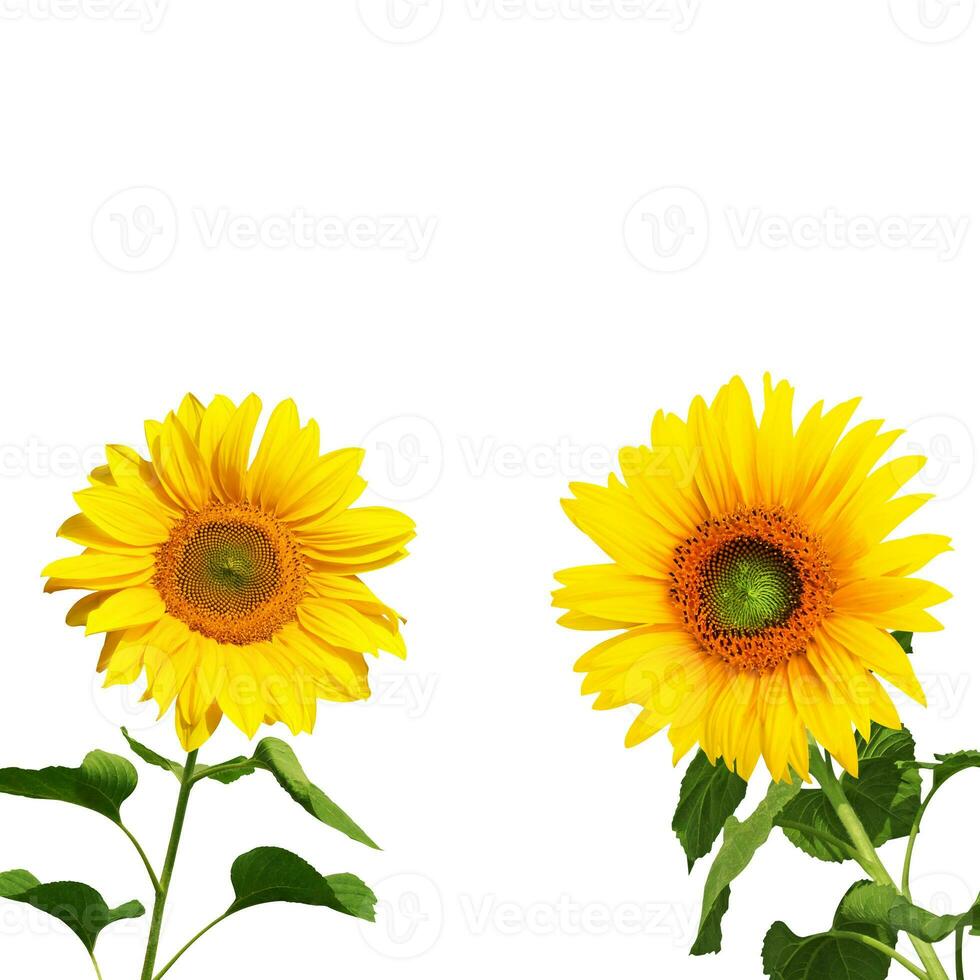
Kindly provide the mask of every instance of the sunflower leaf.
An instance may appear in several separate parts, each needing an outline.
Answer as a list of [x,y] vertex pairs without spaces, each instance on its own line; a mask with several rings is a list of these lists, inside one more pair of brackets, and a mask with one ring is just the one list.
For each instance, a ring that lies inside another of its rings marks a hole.
[[[259,767],[242,755],[219,765],[196,764],[195,775],[202,776],[227,784],[253,772]],[[134,754],[146,762],[171,773],[179,780],[183,780],[184,764],[167,758],[132,738],[126,728],[121,728],[122,733]]]
[[236,899],[227,911],[226,916],[253,906],[276,902],[287,902],[326,907],[351,916],[373,922],[375,917],[376,895],[363,881],[352,874],[322,875],[303,859],[289,851],[275,847],[260,847],[240,856],[233,864],[231,877]]
[[893,631],[891,634],[908,656],[914,653],[912,641],[914,633],[908,631]]
[[787,838],[805,853],[824,861],[840,863],[851,857],[847,845],[847,833],[821,790],[815,789],[802,791],[780,814],[776,821]]
[[96,889],[82,883],[65,881],[42,884],[35,876],[24,870],[14,870],[0,874],[0,897],[31,906],[60,920],[79,938],[89,952],[93,951],[100,933],[107,926],[122,919],[138,918],[146,912],[139,901],[132,901],[111,910]]
[[763,969],[769,980],[825,980],[828,976],[838,980],[886,980],[891,960],[884,954],[847,935],[856,933],[869,936],[892,947],[897,940],[897,933],[887,923],[888,908],[896,896],[892,889],[866,881],[859,881],[848,890],[837,909],[831,931],[804,937],[796,936],[784,922],[776,922],[766,935],[763,946]]
[[36,770],[13,768],[0,769],[0,792],[34,799],[57,800],[80,806],[102,814],[117,824],[121,822],[120,806],[136,789],[138,777],[135,767],[123,757],[97,750],[88,753],[79,768],[52,767]]
[[721,951],[721,921],[728,904],[732,882],[747,867],[755,853],[768,839],[778,815],[800,790],[800,781],[795,777],[792,783],[771,783],[766,796],[753,813],[744,822],[731,815],[725,823],[723,842],[706,878],[698,935],[690,951],[694,956]]
[[308,812],[323,823],[340,831],[352,839],[375,849],[379,849],[377,844],[338,806],[318,787],[308,779],[290,745],[276,738],[268,737],[259,742],[253,757],[254,761],[269,770],[288,795]]
[[689,873],[697,860],[709,852],[727,820],[735,811],[744,798],[747,788],[746,782],[739,776],[729,771],[725,765],[711,762],[703,751],[699,750],[682,780],[679,801],[671,825],[687,855]]
[[854,883],[843,898],[835,915],[834,928],[865,933],[887,943],[896,941],[895,929],[890,922],[890,911],[897,898],[897,892],[891,887],[866,880]]
[[908,729],[893,730],[873,723],[868,742],[857,734],[859,773],[857,778],[847,775],[840,780],[846,796],[858,814],[876,848],[889,840],[908,837],[921,801],[921,777],[917,769],[908,766],[915,758],[915,742]]
[[131,737],[127,729],[123,727],[121,731],[129,746],[135,755],[147,763],[158,767],[172,773],[179,780],[183,778],[183,765],[173,760],[168,759],[146,746]]
[[[873,723],[868,742],[856,733],[859,773],[857,778],[845,774],[841,780],[843,791],[860,818],[876,847],[890,840],[908,836],[919,806],[921,794],[921,777],[914,765],[915,743],[907,729],[893,730]],[[848,836],[822,789],[804,790],[782,811],[777,820],[787,838],[797,847],[820,860],[840,862],[849,858]],[[836,846],[833,839],[839,840],[843,846]]]
[[860,941],[831,933],[823,933],[806,937],[798,937],[782,921],[776,921],[766,935],[763,947],[763,969],[766,976],[773,980],[886,980],[891,960],[886,955],[865,945]]
[[941,754],[934,756],[939,764],[932,770],[933,776],[933,788],[936,789],[953,776],[966,769],[974,767],[980,767],[980,751],[972,750],[963,750],[958,752],[947,754]]
[[722,921],[729,907],[731,894],[731,885],[726,885],[719,893],[710,908],[707,915],[702,917],[697,936],[690,950],[690,955],[697,956],[720,952],[722,942]]
[[243,756],[239,756],[220,764],[212,765],[199,765],[194,772],[199,775],[203,774],[207,778],[226,784],[230,784],[245,776],[253,773],[260,768],[264,768],[253,760]]
[[929,943],[938,943],[960,928],[969,926],[975,931],[980,925],[980,901],[963,914],[953,914],[937,915],[912,903],[900,895],[897,899],[893,894],[893,900],[888,912],[888,922],[892,928],[906,932]]

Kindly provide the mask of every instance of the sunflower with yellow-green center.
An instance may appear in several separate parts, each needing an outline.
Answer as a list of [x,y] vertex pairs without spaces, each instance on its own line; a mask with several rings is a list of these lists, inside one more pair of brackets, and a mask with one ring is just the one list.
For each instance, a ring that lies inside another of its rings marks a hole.
[[901,431],[882,431],[882,421],[867,421],[848,429],[858,399],[826,410],[820,402],[794,428],[792,388],[785,380],[774,386],[766,375],[764,408],[758,421],[745,383],[735,377],[710,403],[695,397],[686,420],[660,411],[652,423],[651,446],[622,449],[619,458],[623,480],[611,475],[607,486],[572,484],[573,499],[562,501],[567,514],[613,561],[559,572],[554,604],[569,611],[558,621],[577,630],[622,630],[584,654],[575,668],[586,673],[582,693],[597,694],[596,709],[634,704],[641,708],[626,737],[632,746],[667,727],[676,763],[695,746],[747,779],[762,756],[774,779],[809,778],[808,733],[856,776],[855,728],[867,739],[872,721],[896,729],[902,724],[882,680],[924,704],[926,699],[905,652],[890,631],[929,631],[943,628],[927,609],[950,597],[946,590],[913,574],[951,545],[948,537],[931,534],[891,537],[900,524],[930,498],[928,494],[898,492],[926,463],[924,456],[905,456],[880,464]]
[[81,512],[65,522],[58,534],[84,547],[83,554],[54,561],[45,568],[47,593],[76,588],[89,593],[72,605],[66,621],[105,638],[97,669],[106,672],[106,685],[133,683],[145,671],[147,699],[155,699],[162,715],[176,702],[176,730],[186,750],[194,750],[210,737],[225,714],[251,738],[262,723],[285,722],[294,733],[313,730],[317,700],[352,701],[370,696],[365,655],[386,651],[405,657],[398,615],[365,586],[359,574],[399,561],[415,531],[411,519],[384,506],[351,508],[367,484],[358,474],[364,451],[347,448],[321,455],[319,427],[313,420],[302,426],[295,403],[285,400],[273,410],[253,459],[251,448],[262,405],[254,394],[238,405],[221,395],[205,406],[190,394],[161,422],[146,422],[149,460],[123,445],[107,446],[107,463],[91,473],[91,486],[74,495]]

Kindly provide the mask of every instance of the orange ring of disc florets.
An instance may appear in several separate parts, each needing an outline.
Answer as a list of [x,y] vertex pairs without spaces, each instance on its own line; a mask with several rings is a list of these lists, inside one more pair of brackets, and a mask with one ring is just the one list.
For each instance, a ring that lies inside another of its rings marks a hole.
[[246,503],[214,505],[187,515],[173,527],[168,541],[157,551],[154,583],[170,615],[185,623],[189,628],[223,643],[242,645],[266,640],[296,617],[296,609],[306,590],[307,565],[290,531],[271,516]]
[[[815,630],[832,609],[831,600],[836,587],[830,571],[830,563],[818,538],[811,534],[799,520],[780,507],[766,508],[743,508],[732,514],[707,520],[697,527],[694,534],[675,549],[671,596],[678,607],[686,626],[704,649],[734,667],[762,671],[772,670],[795,654],[803,653]],[[751,550],[753,544],[768,555],[777,554],[791,572],[793,579],[791,608],[775,622],[756,630],[734,629],[718,623],[709,594],[712,560],[736,543]]]

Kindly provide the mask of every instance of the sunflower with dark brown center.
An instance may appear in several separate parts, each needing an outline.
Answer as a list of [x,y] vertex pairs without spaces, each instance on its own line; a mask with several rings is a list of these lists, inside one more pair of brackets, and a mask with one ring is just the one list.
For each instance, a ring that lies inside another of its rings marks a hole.
[[82,513],[70,518],[58,533],[86,548],[83,554],[50,563],[46,591],[81,589],[89,592],[68,612],[68,622],[106,636],[98,668],[107,672],[106,684],[130,683],[145,670],[148,692],[164,712],[175,700],[177,731],[189,752],[203,744],[225,714],[251,737],[263,722],[283,721],[295,732],[313,729],[317,698],[348,701],[369,696],[365,656],[383,649],[404,657],[398,615],[374,596],[358,575],[401,559],[414,533],[412,521],[397,511],[379,507],[350,508],[366,485],[357,473],[364,452],[351,448],[321,455],[316,422],[301,426],[295,403],[286,400],[274,410],[253,459],[250,447],[262,405],[253,394],[238,406],[220,395],[206,407],[190,394],[163,422],[147,422],[148,461],[126,446],[107,446],[107,464],[91,473],[91,486],[75,495]]
[[747,779],[761,755],[776,780],[808,775],[808,731],[850,772],[857,773],[854,727],[867,738],[872,720],[894,728],[902,724],[881,679],[924,703],[924,696],[904,651],[888,631],[941,629],[927,609],[949,597],[944,589],[910,575],[950,546],[948,537],[924,534],[894,539],[893,530],[929,497],[922,493],[895,496],[926,460],[912,455],[877,465],[901,432],[881,432],[881,421],[864,422],[845,432],[858,400],[825,411],[819,403],[794,428],[791,387],[784,381],[774,387],[766,377],[764,413],[757,422],[745,384],[735,377],[709,405],[696,397],[686,420],[659,412],[653,421],[651,446],[625,449],[619,454],[624,481],[611,476],[605,488],[576,483],[564,509],[614,561],[559,572],[554,604],[569,611],[559,621],[578,630],[625,630],[582,656],[577,668],[587,673],[582,691],[599,695],[594,707],[641,706],[626,743],[633,746],[666,726],[678,761],[696,744]]

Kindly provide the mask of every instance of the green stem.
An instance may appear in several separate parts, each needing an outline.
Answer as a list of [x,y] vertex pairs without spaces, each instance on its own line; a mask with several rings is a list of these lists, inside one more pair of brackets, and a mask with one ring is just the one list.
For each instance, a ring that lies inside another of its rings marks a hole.
[[832,930],[827,934],[839,938],[859,942],[886,955],[897,962],[920,980],[929,980],[929,975],[897,951],[886,944],[877,940],[870,936],[860,933],[838,930]]
[[910,886],[910,878],[913,849],[920,830],[921,823],[926,809],[936,792],[937,787],[933,787],[919,806],[911,828],[906,849],[902,877],[902,894],[911,901]]
[[152,980],[155,961],[159,943],[164,911],[183,826],[197,758],[197,749],[188,755],[181,780],[181,784],[168,849],[159,883],[160,887],[156,895],[141,980]]
[[120,822],[118,825],[131,842],[139,855],[151,881],[155,894],[159,894],[160,890],[160,883],[156,874],[144,850],[137,839],[125,825]]
[[[858,862],[875,883],[890,887],[899,893],[895,883],[882,863],[857,814],[849,802],[835,773],[829,754],[824,758],[816,751],[811,754],[811,767],[814,775],[852,841],[856,851]],[[928,980],[950,980],[931,944],[910,935],[910,940],[925,968]]]
[[963,956],[963,950],[964,936],[966,924],[960,926],[956,931],[955,940],[955,952],[956,980],[965,980]]
[[98,963],[95,956],[94,951],[89,951],[90,958],[96,974],[98,980],[104,980]]
[[156,975],[152,980],[160,980],[173,966],[189,948],[213,928],[227,917],[228,913],[224,913],[214,920],[192,937],[172,958]]

